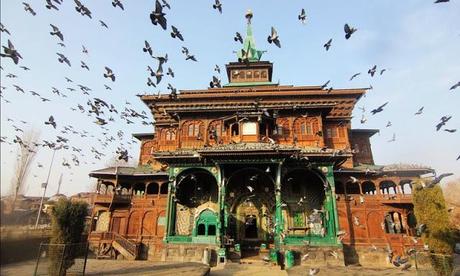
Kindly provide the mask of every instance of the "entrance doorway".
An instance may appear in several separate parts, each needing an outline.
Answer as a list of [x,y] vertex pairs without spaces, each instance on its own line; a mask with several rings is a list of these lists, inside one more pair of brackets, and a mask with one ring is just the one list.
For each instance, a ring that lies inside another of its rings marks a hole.
[[247,215],[245,219],[245,238],[248,239],[257,239],[258,237],[258,236],[257,217],[254,215]]

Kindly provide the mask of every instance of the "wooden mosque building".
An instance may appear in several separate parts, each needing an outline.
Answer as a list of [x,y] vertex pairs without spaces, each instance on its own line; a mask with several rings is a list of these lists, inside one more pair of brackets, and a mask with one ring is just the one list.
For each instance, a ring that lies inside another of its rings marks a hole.
[[154,132],[133,135],[142,142],[138,167],[114,167],[93,171],[90,176],[98,179],[98,188],[95,197],[89,241],[100,257],[115,257],[120,255],[130,259],[147,259],[161,261],[187,261],[200,260],[207,249],[216,261],[224,261],[271,253],[272,258],[288,250],[295,252],[297,257],[306,252],[314,252],[305,262],[345,263],[343,255],[362,258],[370,247],[393,250],[402,254],[406,249],[417,246],[410,182],[427,173],[434,172],[429,168],[402,165],[380,166],[374,164],[370,139],[379,130],[371,129],[352,129],[351,124],[352,112],[357,102],[367,91],[361,88],[327,90],[320,86],[303,86],[281,85],[272,81],[273,63],[261,60],[263,52],[257,49],[249,19],[245,39],[237,60],[226,65],[228,84],[219,87],[196,90],[182,90],[176,95],[145,95],[140,98],[151,110],[155,123]]

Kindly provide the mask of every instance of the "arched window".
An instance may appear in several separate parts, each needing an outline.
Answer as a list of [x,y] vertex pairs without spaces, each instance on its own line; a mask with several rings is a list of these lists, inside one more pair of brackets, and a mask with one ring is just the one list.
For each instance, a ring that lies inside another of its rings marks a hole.
[[347,194],[360,194],[360,186],[358,182],[354,183],[350,181],[346,183],[346,190]]
[[372,181],[366,181],[362,183],[362,191],[364,194],[371,195],[375,195],[377,192],[375,185]]
[[194,141],[199,140],[203,140],[203,136],[204,132],[203,133],[204,126],[203,122],[195,120],[195,121],[185,121],[182,127],[182,134],[184,139],[187,140]]
[[412,183],[411,185],[412,180],[402,180],[400,183],[401,190],[403,194],[412,194]]
[[318,119],[309,117],[305,118],[301,117],[302,118],[297,118],[294,122],[294,131],[296,136],[299,141],[306,140],[313,140],[315,139],[315,135],[317,134],[319,130],[319,126]]
[[398,193],[396,184],[392,181],[384,181],[380,182],[380,190],[382,194],[396,194]]

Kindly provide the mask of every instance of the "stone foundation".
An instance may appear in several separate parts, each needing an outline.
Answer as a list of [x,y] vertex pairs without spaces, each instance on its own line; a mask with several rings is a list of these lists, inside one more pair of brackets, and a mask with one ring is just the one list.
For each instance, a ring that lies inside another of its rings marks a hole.
[[210,256],[210,265],[214,267],[217,263],[217,254],[219,246],[214,245],[198,244],[164,244],[161,254],[161,261],[176,262],[200,262],[202,261],[205,249],[208,248]]

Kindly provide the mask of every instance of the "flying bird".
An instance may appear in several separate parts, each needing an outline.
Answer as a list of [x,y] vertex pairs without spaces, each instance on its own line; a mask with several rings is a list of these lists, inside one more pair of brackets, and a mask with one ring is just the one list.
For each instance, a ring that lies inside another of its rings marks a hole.
[[213,76],[213,78],[211,82],[210,81],[210,86],[211,88],[218,87],[216,88],[221,88],[221,81],[215,76]]
[[216,71],[219,75],[221,72],[221,70],[219,66],[217,65],[215,65],[214,71]]
[[147,81],[147,85],[150,86],[156,87],[156,85],[148,76]]
[[445,3],[451,1],[449,0],[437,0],[434,2],[435,4],[440,3]]
[[8,29],[6,29],[6,28],[1,22],[0,24],[0,31],[3,32],[8,33],[6,34],[11,35]]
[[372,115],[374,115],[378,113],[383,111],[383,108],[390,102],[386,102],[386,103],[382,105],[375,109],[371,110]]
[[388,121],[386,127],[391,127],[392,125],[391,121]]
[[2,46],[4,53],[0,54],[1,57],[8,57],[12,59],[15,64],[18,64],[20,57],[22,60],[22,57],[18,51],[16,50],[14,46],[10,40],[8,40],[8,47],[4,46]]
[[436,131],[438,131],[453,117],[451,116],[444,116],[439,120],[441,120],[436,126]]
[[61,63],[65,62],[70,68],[71,66],[71,64],[68,58],[62,54],[61,53],[57,53],[58,57],[58,61]]
[[329,85],[330,81],[329,79],[327,82],[325,82],[322,86],[321,84],[321,89],[324,89]]
[[[48,9],[52,9],[59,10],[58,7],[53,4],[51,0],[46,0],[46,5],[44,6]],[[58,3],[60,4],[59,1]]]
[[267,40],[270,44],[273,43],[278,47],[281,48],[281,46],[278,33],[277,32],[274,27],[271,27],[271,32],[269,36],[268,35]]
[[162,65],[160,63],[159,66],[156,72],[155,73],[154,71],[152,76],[155,76],[157,81],[156,84],[160,84],[159,83],[161,80],[164,74],[163,73]]
[[87,17],[92,18],[91,13],[91,11],[78,0],[74,0],[76,7],[75,6],[76,11],[80,13],[83,16],[89,16]]
[[49,125],[53,126],[54,129],[56,129],[56,124],[55,120],[53,116],[50,116],[48,120],[48,121],[45,122],[45,125]]
[[373,67],[368,70],[368,74],[372,75],[370,76],[373,77],[376,72],[376,70],[377,66],[375,64]]
[[89,53],[87,48],[83,45],[82,46],[82,53],[87,54]]
[[304,8],[302,8],[301,12],[298,16],[298,20],[299,20],[303,23],[301,24],[305,24],[306,20],[306,13]]
[[173,71],[169,66],[168,69],[168,70],[166,74],[172,77],[173,79],[175,76],[175,75]]
[[357,31],[357,29],[349,26],[350,25],[346,24],[344,26],[345,38],[348,40],[351,36],[351,35]]
[[419,110],[413,115],[421,115],[423,113],[424,107],[423,105],[420,109],[419,107]]
[[107,67],[105,67],[106,73],[105,73],[102,75],[106,78],[110,78],[114,83],[115,79],[115,75],[111,69]]
[[27,13],[28,12],[34,16],[36,15],[36,13],[30,5],[31,4],[29,4],[25,2],[21,3],[24,5],[24,9]]
[[331,46],[332,40],[332,38],[328,40],[323,46],[326,50],[327,52]]
[[196,62],[197,61],[195,57],[193,56],[195,55],[191,55],[189,52],[188,48],[184,47],[182,47],[182,54],[183,52],[186,56],[186,60],[191,60]]
[[153,51],[148,41],[145,40],[145,46],[143,48],[143,52],[148,52],[150,55],[151,56],[153,55]]
[[458,130],[456,129],[444,129],[444,131],[451,133],[454,133]]
[[361,74],[362,73],[355,73],[354,76],[353,74],[349,80],[350,81],[351,81],[355,78]]
[[459,87],[460,87],[460,81],[458,82],[451,87],[450,90],[453,90]]
[[393,134],[392,139],[388,140],[388,142],[395,142],[396,140],[396,134]]
[[62,33],[57,26],[56,26],[52,24],[49,25],[52,27],[53,31],[49,33],[52,35],[56,35],[61,41],[64,41],[64,38]]
[[237,31],[234,37],[234,41],[237,42],[239,41],[242,45],[243,43],[243,39],[240,33],[238,32]]
[[26,71],[30,71],[31,69],[25,66],[20,66],[20,68]]
[[158,0],[156,0],[155,5],[155,10],[152,11],[150,15],[150,18],[153,25],[157,25],[158,23],[165,31],[167,28],[167,20],[165,17],[166,14],[163,11],[163,7]]
[[222,13],[222,4],[219,0],[215,0],[215,3],[213,5],[213,9],[217,9],[221,15]]
[[116,8],[117,6],[121,8],[123,11],[124,9],[124,7],[121,1],[119,0],[113,0],[112,2],[112,6]]
[[174,26],[172,24],[171,28],[172,26],[172,32],[170,34],[172,38],[176,38],[176,37],[180,39],[182,41],[184,41],[184,39],[182,35],[178,29]]
[[82,61],[81,62],[81,68],[87,69],[89,71],[90,70],[86,63]]
[[104,21],[100,20],[99,21],[102,27],[104,27],[108,29],[108,27],[106,23]]

